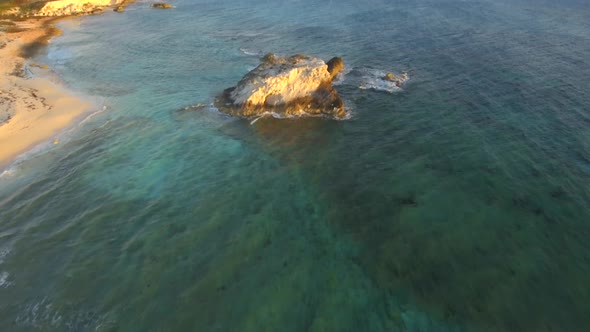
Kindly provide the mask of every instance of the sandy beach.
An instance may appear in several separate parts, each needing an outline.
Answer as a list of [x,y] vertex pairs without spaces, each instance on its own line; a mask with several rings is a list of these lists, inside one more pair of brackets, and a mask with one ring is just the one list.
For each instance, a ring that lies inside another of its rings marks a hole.
[[[39,75],[26,75],[25,70],[27,63],[26,57],[31,56],[35,48],[43,47],[46,40],[55,34],[55,28],[50,28],[49,19],[31,19],[17,23],[6,32],[0,30],[0,167],[4,167],[11,163],[16,157],[34,146],[45,141],[51,140],[55,134],[69,125],[80,115],[90,108],[90,104],[50,80]],[[46,66],[41,65],[33,70],[38,71],[47,70]]]

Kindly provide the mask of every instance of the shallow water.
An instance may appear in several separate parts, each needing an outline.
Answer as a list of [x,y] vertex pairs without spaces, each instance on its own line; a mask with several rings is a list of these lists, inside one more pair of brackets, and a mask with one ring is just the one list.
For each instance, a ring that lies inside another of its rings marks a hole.
[[[226,331],[552,331],[585,331],[590,329],[590,102],[590,6],[582,1],[337,1],[178,1],[172,11],[150,10],[145,2],[134,3],[125,13],[78,18],[60,23],[66,34],[54,40],[42,59],[51,64],[66,85],[97,100],[97,113],[60,135],[60,145],[41,148],[0,174],[0,326],[2,331]],[[327,59],[339,54],[351,70],[338,87],[354,115],[348,120],[263,118],[254,123],[231,118],[210,109],[183,111],[186,106],[211,103],[216,94],[235,83],[258,62],[256,55],[267,52],[282,54],[307,53]],[[392,92],[359,89],[375,72],[410,72],[411,79],[402,91]]]

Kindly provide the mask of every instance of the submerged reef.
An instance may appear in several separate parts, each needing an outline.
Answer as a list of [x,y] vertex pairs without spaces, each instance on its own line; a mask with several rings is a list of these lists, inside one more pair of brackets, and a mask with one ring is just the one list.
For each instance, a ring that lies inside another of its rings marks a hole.
[[261,59],[262,63],[243,77],[236,86],[225,90],[216,100],[215,104],[218,109],[233,116],[249,118],[271,114],[278,117],[323,116],[339,119],[346,118],[347,114],[344,108],[344,102],[332,85],[332,81],[344,68],[343,60],[337,56],[326,63],[321,59],[303,55],[296,55],[288,57],[280,57],[273,54],[267,54]]

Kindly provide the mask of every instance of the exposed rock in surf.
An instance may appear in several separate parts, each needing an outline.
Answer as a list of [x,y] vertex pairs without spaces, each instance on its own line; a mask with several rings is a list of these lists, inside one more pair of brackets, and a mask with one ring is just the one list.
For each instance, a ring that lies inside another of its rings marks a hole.
[[390,93],[394,93],[402,91],[404,86],[410,78],[409,74],[404,71],[402,75],[397,75],[377,69],[369,68],[355,68],[346,75],[348,84],[357,85],[363,90],[370,90],[381,91]]
[[155,3],[151,5],[151,8],[160,9],[169,9],[174,7],[170,4],[166,3]]
[[396,75],[390,72],[383,77],[383,80],[389,81],[395,83],[396,86],[400,87],[409,79],[409,75],[405,72],[400,76],[396,76]]
[[113,11],[120,13],[125,11],[125,7],[123,6],[118,6],[116,7],[115,7]]
[[296,55],[289,57],[280,57],[273,54],[268,54],[261,59],[262,63],[243,77],[235,87],[227,89],[216,101],[216,107],[222,111],[235,116],[250,118],[271,113],[280,116],[322,115],[337,118],[342,118],[346,117],[343,100],[332,86],[333,79],[344,67],[342,59],[334,58],[327,63],[320,59],[302,55]]

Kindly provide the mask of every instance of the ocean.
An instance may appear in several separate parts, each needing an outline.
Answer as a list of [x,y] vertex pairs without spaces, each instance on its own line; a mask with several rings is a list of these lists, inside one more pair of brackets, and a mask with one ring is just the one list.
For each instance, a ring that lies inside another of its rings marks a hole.
[[[173,0],[173,10],[153,10],[145,0],[134,3],[122,14],[107,11],[104,15],[72,18],[57,24],[63,31],[35,61],[49,64],[60,83],[93,102],[94,110],[58,136],[59,144],[42,144],[0,173],[0,331],[590,331],[590,15],[588,1],[496,0],[295,0]],[[228,117],[211,106],[216,95],[235,84],[269,52],[281,55],[303,53],[327,59],[341,55],[347,69],[336,86],[352,115],[346,120],[265,117],[255,121]],[[409,72],[410,79],[401,90],[379,85],[376,80],[388,72]]]

